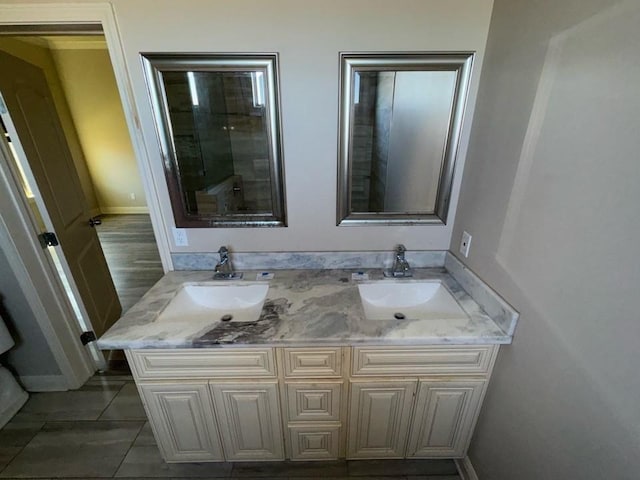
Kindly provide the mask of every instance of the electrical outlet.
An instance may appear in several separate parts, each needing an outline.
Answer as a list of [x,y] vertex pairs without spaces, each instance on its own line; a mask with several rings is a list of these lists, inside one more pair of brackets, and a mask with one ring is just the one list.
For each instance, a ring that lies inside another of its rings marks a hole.
[[462,235],[461,241],[459,249],[460,252],[465,258],[468,257],[470,248],[470,244],[472,239],[472,237],[468,232],[464,231]]
[[132,191],[129,195],[130,200],[135,200],[136,198],[136,194],[133,192]]
[[176,247],[177,246],[188,246],[188,240],[186,232],[187,231],[183,228],[174,228],[173,230],[173,234]]

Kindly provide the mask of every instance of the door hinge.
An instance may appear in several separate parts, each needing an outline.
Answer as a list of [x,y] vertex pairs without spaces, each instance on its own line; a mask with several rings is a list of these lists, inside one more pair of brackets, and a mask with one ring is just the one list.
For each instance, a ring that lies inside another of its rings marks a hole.
[[85,331],[87,332],[83,332],[80,336],[80,339],[83,345],[86,345],[91,342],[97,340],[95,333],[92,331]]
[[43,248],[45,248],[49,246],[58,246],[59,244],[57,237],[54,232],[44,232],[39,235],[38,236]]

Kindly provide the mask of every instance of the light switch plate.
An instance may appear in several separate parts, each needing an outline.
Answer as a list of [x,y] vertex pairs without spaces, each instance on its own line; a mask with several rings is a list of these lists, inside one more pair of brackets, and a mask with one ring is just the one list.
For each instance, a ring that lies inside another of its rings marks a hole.
[[174,228],[173,231],[174,241],[176,246],[188,246],[188,240],[186,232],[187,231],[183,228]]
[[468,232],[464,231],[462,235],[461,241],[459,249],[460,252],[465,258],[468,257],[470,248],[470,244],[472,239],[472,237]]

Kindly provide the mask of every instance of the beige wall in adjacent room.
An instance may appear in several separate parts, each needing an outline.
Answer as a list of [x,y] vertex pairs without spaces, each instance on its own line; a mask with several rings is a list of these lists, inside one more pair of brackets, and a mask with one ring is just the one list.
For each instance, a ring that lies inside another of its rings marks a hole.
[[640,471],[640,374],[640,319],[637,299],[640,287],[640,258],[636,252],[640,229],[640,120],[639,3],[598,0],[495,0],[491,26],[451,249],[457,251],[463,229],[474,235],[467,264],[522,313],[513,344],[502,348],[468,455],[482,480],[637,479]]
[[67,47],[51,50],[70,110],[73,117],[92,180],[100,209],[102,213],[139,213],[147,211],[145,196],[114,76],[106,45],[104,49],[75,49]]
[[98,202],[92,181],[69,107],[51,53],[45,43],[41,46],[9,37],[0,37],[0,49],[11,55],[22,59],[42,69],[44,73],[52,93],[53,98],[71,153],[89,209],[95,213],[99,213]]

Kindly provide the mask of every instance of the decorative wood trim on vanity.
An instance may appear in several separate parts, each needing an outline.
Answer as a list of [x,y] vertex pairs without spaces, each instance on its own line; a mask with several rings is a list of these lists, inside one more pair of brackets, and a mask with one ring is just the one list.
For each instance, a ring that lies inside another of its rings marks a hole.
[[218,378],[241,377],[276,377],[276,365],[273,348],[261,348],[259,349],[220,349],[216,350],[194,349],[159,350],[129,350],[128,355],[130,366],[136,377],[141,379],[174,378]]
[[301,421],[340,421],[340,417],[343,383],[344,382],[332,380],[328,381],[324,380],[320,381],[317,380],[312,383],[304,382],[286,382],[286,400],[288,403],[288,418],[290,422]]
[[412,429],[407,448],[407,457],[454,458],[464,455],[467,447],[467,441],[471,433],[475,417],[486,383],[486,379],[437,380],[421,379],[419,382]]
[[341,426],[339,422],[331,424],[321,424],[299,425],[289,427],[290,443],[290,456],[292,460],[337,460],[340,456],[340,434]]
[[[358,379],[351,381],[349,419],[349,425],[347,458],[351,459],[364,458],[405,458],[405,449],[414,402],[417,380],[410,380],[392,381],[388,379],[375,381]],[[386,433],[384,438],[377,438],[373,430]]]
[[317,349],[310,350],[309,348],[298,349],[296,348],[287,348],[283,349],[284,365],[284,374],[288,377],[340,377],[342,374],[342,362],[341,347]]
[[448,346],[437,346],[410,348],[386,347],[353,347],[353,376],[380,375],[425,375],[448,374],[486,374],[490,370],[494,353],[498,348],[493,345],[484,345],[480,346],[471,346],[464,349]]
[[261,380],[259,381],[242,383],[228,382],[211,382],[210,386],[219,423],[220,431],[227,461],[285,460],[280,405],[278,399],[278,380]]
[[[210,399],[207,381],[194,381],[177,384],[162,382],[149,382],[139,385],[139,391],[147,412],[154,418],[162,418],[165,422],[150,422],[159,447],[164,458],[176,462],[224,461],[224,457],[217,427],[216,417]],[[180,430],[189,429],[196,434],[185,436],[180,434]],[[180,426],[177,432],[172,426]],[[185,437],[191,441],[185,442]]]
[[350,347],[325,347],[282,347],[276,349],[281,383],[281,391],[285,446],[287,457],[294,461],[325,460],[335,460],[346,457],[346,427],[348,400],[348,388]]

